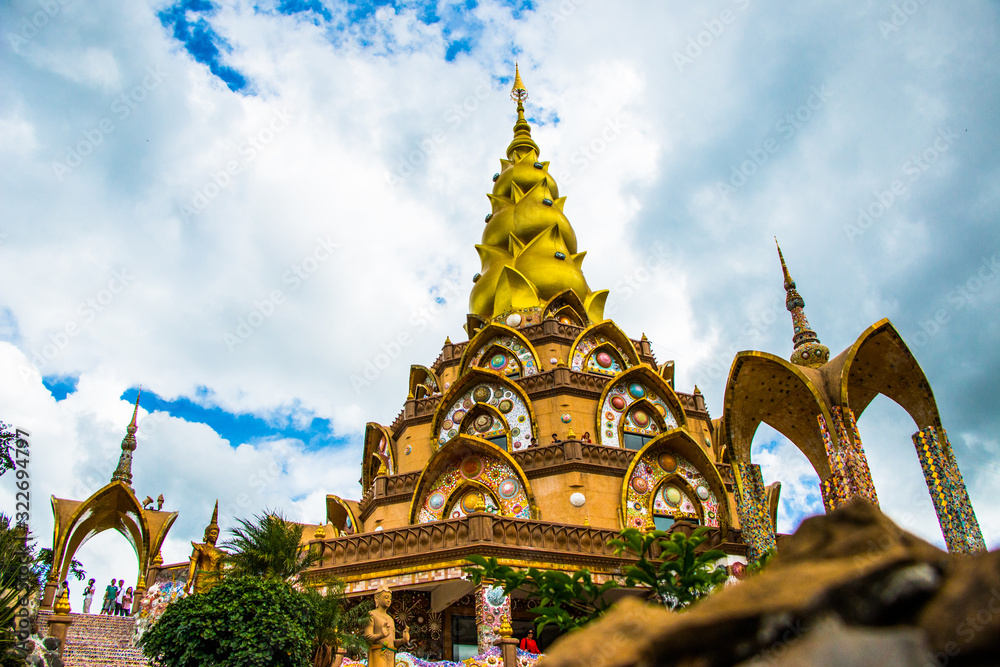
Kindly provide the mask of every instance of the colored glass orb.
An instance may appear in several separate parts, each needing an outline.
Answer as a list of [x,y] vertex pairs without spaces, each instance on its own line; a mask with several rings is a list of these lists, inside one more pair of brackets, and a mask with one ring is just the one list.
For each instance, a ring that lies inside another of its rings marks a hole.
[[682,496],[680,490],[672,486],[666,488],[663,494],[665,501],[670,505],[675,507],[681,504]]
[[493,215],[494,214],[490,213],[485,216],[485,222],[489,222],[493,216]]
[[552,206],[553,205],[553,201],[551,199],[545,198],[542,201],[543,204],[548,206]]
[[632,413],[632,419],[634,423],[641,427],[646,427],[649,423],[649,417],[643,410],[637,410]]
[[538,169],[544,169],[544,165],[543,164],[539,162],[535,162],[533,166]]
[[644,387],[638,383],[631,383],[628,388],[628,391],[631,396],[636,399],[644,398],[646,392]]
[[496,182],[499,178],[500,174],[499,173],[495,173],[492,178],[493,182]]
[[569,423],[572,421],[572,417],[569,413],[565,413],[561,415],[561,419],[562,423]]
[[564,253],[560,252],[556,252],[554,255],[556,259],[562,260],[566,260],[566,256]]
[[599,366],[603,368],[609,368],[612,364],[612,357],[606,352],[601,351],[596,356],[596,360]]
[[621,411],[625,407],[626,403],[624,398],[620,395],[616,395],[611,398],[610,405],[616,410]]
[[490,364],[492,368],[498,370],[503,368],[507,363],[507,358],[503,353],[498,353],[491,358]]
[[481,278],[481,274],[477,272],[473,277],[472,279],[473,283],[475,283]]

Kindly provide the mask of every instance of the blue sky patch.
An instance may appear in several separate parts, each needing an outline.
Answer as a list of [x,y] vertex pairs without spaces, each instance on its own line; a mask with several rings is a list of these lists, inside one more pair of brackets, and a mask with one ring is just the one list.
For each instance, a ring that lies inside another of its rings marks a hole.
[[277,10],[280,14],[291,15],[301,13],[313,12],[328,21],[332,20],[332,15],[320,0],[280,0]]
[[158,18],[164,27],[172,30],[172,36],[182,44],[195,61],[208,66],[211,72],[225,83],[234,92],[246,91],[248,84],[247,79],[235,69],[222,63],[220,47],[227,52],[231,50],[227,42],[211,27],[206,18],[214,14],[216,9],[212,2],[205,0],[182,0],[171,7],[160,12]]
[[57,401],[63,400],[69,395],[75,392],[77,389],[79,377],[67,376],[49,376],[42,378],[43,385]]

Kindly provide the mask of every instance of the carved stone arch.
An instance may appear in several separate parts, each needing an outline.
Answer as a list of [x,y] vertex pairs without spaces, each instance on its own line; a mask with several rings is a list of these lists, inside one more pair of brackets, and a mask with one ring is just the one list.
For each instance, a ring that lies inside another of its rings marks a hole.
[[381,463],[384,463],[390,475],[395,474],[398,470],[394,439],[387,428],[375,422],[368,422],[366,426],[363,455],[362,488],[368,490],[373,482]]
[[617,352],[620,359],[624,361],[626,367],[630,368],[640,365],[641,361],[633,343],[623,331],[611,320],[604,320],[589,327],[579,334],[569,350],[567,360],[567,365],[571,370],[584,371],[588,360],[598,347],[605,343],[610,343]]
[[[448,500],[454,491],[469,481],[475,481],[488,487],[501,505],[501,515],[519,518],[531,518],[531,508],[535,503],[530,484],[524,472],[508,452],[498,449],[490,442],[480,438],[461,434],[448,442],[431,457],[417,481],[411,503],[409,514],[410,524],[442,519],[441,514],[449,507]],[[435,494],[441,494],[441,499],[430,497]]]
[[[680,474],[672,473],[660,481],[649,495],[649,500],[647,508],[651,516],[655,516],[655,505],[657,497],[665,486],[674,486],[686,496],[694,509],[693,518],[701,525],[706,525],[706,510],[696,491],[696,487]],[[684,511],[681,505],[678,509],[678,514],[682,514],[684,518],[691,518]]]
[[510,445],[512,452],[527,448],[534,433],[536,421],[530,400],[523,389],[499,373],[479,368],[470,368],[453,383],[439,402],[431,422],[431,435],[433,447],[438,448],[459,435],[461,424],[468,410],[481,403],[493,406],[503,418],[510,436]]
[[[513,441],[510,428],[503,415],[498,408],[487,403],[477,403],[467,412],[458,429],[460,433],[489,441],[499,447],[498,439],[502,436],[504,445],[500,448],[509,451],[513,451]],[[488,419],[490,424],[487,428],[483,428],[484,422]]]
[[585,305],[576,292],[571,289],[566,289],[550,298],[543,308],[543,319],[556,319],[562,321],[564,317],[571,324],[585,328],[590,322]]
[[[638,434],[650,438],[654,438],[672,428],[658,410],[657,405],[647,398],[641,398],[627,405],[622,418],[618,424],[619,440],[625,447],[626,433]],[[645,416],[645,424],[641,423],[641,416]]]
[[516,361],[522,377],[539,373],[540,365],[537,352],[529,340],[517,330],[503,324],[493,323],[479,330],[466,346],[460,361],[459,377],[471,369],[486,364],[484,367],[504,375],[509,375],[505,371],[507,367],[493,368],[490,365],[498,347],[504,350],[509,359]]
[[421,365],[411,365],[409,383],[409,394],[416,399],[423,398],[441,392],[441,384],[437,375],[433,370]]
[[731,368],[724,398],[723,431],[734,463],[750,464],[751,460],[750,448],[755,433],[761,422],[766,423],[789,439],[809,460],[821,480],[826,480],[831,474],[828,449],[832,444],[829,428],[834,423],[826,402],[817,385],[797,366],[777,356],[762,352],[744,351],[737,354]]
[[[474,490],[483,498],[486,512],[495,514],[500,511],[501,503],[495,492],[486,485],[476,480],[465,480],[460,486],[450,493],[445,504],[445,519],[456,518],[470,514],[475,511],[475,506],[465,502],[469,491]],[[459,509],[459,515],[455,515],[456,505]]]
[[[689,479],[700,477],[709,492],[705,499],[695,491],[697,484],[692,485],[694,494],[705,510],[703,517],[705,525],[716,525],[725,533],[732,525],[733,508],[729,503],[725,483],[718,469],[692,435],[685,428],[676,428],[662,434],[650,442],[636,454],[625,473],[621,494],[619,515],[622,527],[640,527],[635,524],[636,517],[634,504],[639,503],[648,513],[655,493],[664,480],[674,475]],[[674,457],[676,466],[671,470],[664,453]],[[646,485],[635,481],[640,477],[646,480]],[[715,512],[715,517],[708,517],[709,511]]]
[[130,487],[121,481],[114,481],[100,489],[83,502],[52,497],[51,501],[55,520],[53,542],[53,562],[46,587],[46,598],[43,606],[53,604],[49,597],[50,584],[54,593],[54,583],[66,580],[73,558],[79,549],[92,537],[108,530],[115,530],[124,536],[135,550],[138,563],[137,593],[145,590],[147,572],[158,554],[168,531],[177,517],[178,513],[143,509]]
[[942,428],[940,414],[931,388],[925,374],[901,336],[888,319],[883,319],[866,329],[853,345],[829,363],[832,378],[839,379],[839,386],[833,395],[838,396],[841,410],[851,410],[857,420],[877,394],[883,394],[898,404],[911,416],[919,430],[929,427]]
[[358,505],[356,501],[345,500],[333,494],[328,494],[326,498],[327,516],[327,522],[342,533],[347,535],[361,532],[360,524],[358,520]]
[[679,399],[670,386],[648,364],[640,364],[617,375],[605,387],[598,403],[600,408],[596,416],[596,440],[604,446],[622,447],[620,424],[633,402],[644,399],[651,403],[663,419],[661,428],[665,430],[680,427],[686,427],[686,417]]

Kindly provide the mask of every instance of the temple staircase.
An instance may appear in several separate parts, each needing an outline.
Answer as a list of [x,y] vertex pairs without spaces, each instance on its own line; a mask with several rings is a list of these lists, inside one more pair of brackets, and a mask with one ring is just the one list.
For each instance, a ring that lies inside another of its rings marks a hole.
[[[129,617],[71,613],[73,621],[69,628],[66,644],[62,657],[66,667],[149,667],[149,663],[145,658],[140,648],[133,646],[131,640],[135,626],[135,620]],[[47,635],[48,619],[52,612],[41,611],[39,615],[39,631],[42,636]]]

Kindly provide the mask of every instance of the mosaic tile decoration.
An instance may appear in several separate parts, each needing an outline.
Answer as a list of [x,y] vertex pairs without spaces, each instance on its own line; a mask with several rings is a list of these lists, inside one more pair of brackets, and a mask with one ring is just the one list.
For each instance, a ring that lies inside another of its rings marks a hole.
[[[635,466],[629,480],[626,494],[625,527],[642,528],[646,525],[651,507],[654,514],[668,516],[697,518],[702,525],[718,527],[718,500],[701,473],[692,463],[682,456],[670,451],[660,450],[652,453],[646,453]],[[684,485],[685,483],[693,492],[693,499]],[[684,484],[676,484],[676,480],[683,480]]]
[[505,595],[502,586],[493,586],[484,583],[477,588],[475,597],[478,645],[481,654],[494,646],[493,642],[500,638],[499,631],[505,619],[509,622],[511,618],[511,602],[509,596]]
[[[853,436],[853,442],[846,440],[846,445],[849,456],[849,466],[854,494],[864,498],[872,503],[875,507],[879,507],[878,499],[867,458],[864,450],[854,413],[848,408],[843,420],[846,426],[850,426],[850,432]],[[839,417],[841,411],[839,407],[833,407]]]
[[[577,371],[590,372],[605,375],[612,376],[628,368],[628,356],[617,344],[601,333],[593,333],[585,336],[571,353],[570,369]],[[596,354],[590,354],[599,346],[604,346],[609,345],[616,351],[617,356],[606,351],[600,351]]]
[[[514,451],[525,449],[529,446],[532,435],[532,426],[528,407],[517,393],[496,383],[481,383],[469,389],[450,406],[438,435],[438,444],[439,448],[458,435],[462,428],[462,423],[468,412],[478,405],[490,405],[502,416],[503,424],[491,426],[486,432],[495,434],[501,432],[509,433],[509,440]],[[478,431],[470,431],[479,435]]]
[[629,380],[625,380],[613,386],[605,398],[601,411],[600,445],[615,447],[622,447],[620,432],[622,421],[628,415],[625,426],[628,431],[653,436],[660,433],[656,421],[644,412],[645,420],[638,419],[638,413],[630,415],[629,406],[638,400],[645,399],[652,403],[663,419],[668,429],[677,427],[677,421],[666,402],[643,383]]
[[386,435],[382,434],[378,448],[378,456],[386,466],[390,475],[395,475],[395,466]]
[[[838,440],[836,446],[832,440],[822,415],[817,416],[818,423],[831,470],[831,476],[820,484],[826,510],[831,511],[843,505],[855,497],[863,497],[877,507],[878,501],[867,460],[860,438],[853,412],[848,409],[846,421],[839,407],[831,407],[831,415]],[[849,437],[848,426],[852,429],[854,441]]]
[[[503,335],[492,338],[479,348],[470,360],[469,367],[482,367],[502,373],[507,376],[516,375],[526,376],[535,374],[539,372],[531,351],[523,342],[511,335]],[[505,352],[496,352],[487,359],[483,358],[487,351],[498,346],[504,348]]]
[[840,456],[839,450],[835,447],[824,417],[821,413],[817,417],[818,425],[826,454],[831,468],[831,475],[825,480],[821,481],[820,486],[821,493],[826,511],[832,511],[846,502],[847,495],[844,486],[845,471],[843,461]]
[[[447,661],[431,661],[419,658],[407,652],[400,652],[395,655],[396,667],[503,667],[503,661],[499,648],[493,647],[478,655],[461,662]],[[541,655],[531,654],[517,648],[517,667],[534,667]],[[342,663],[343,667],[366,667],[367,661],[354,661],[346,658]]]
[[932,425],[923,429],[912,435],[917,453],[949,552],[954,553],[976,553],[987,549],[962,477],[945,430],[941,429],[941,437]]
[[451,519],[460,518],[465,516],[474,512],[479,502],[483,502],[486,513],[498,514],[500,510],[496,500],[489,494],[483,494],[477,489],[470,488],[468,492],[455,500],[449,510],[442,516]]
[[735,462],[736,471],[742,482],[736,495],[738,513],[740,521],[742,538],[748,549],[747,562],[757,562],[764,553],[776,547],[776,541],[766,500],[761,472],[758,464]]
[[[418,523],[422,523],[450,518],[445,513],[445,508],[455,491],[469,480],[476,481],[489,489],[500,503],[497,513],[503,516],[518,518],[530,518],[530,507],[527,494],[514,469],[509,463],[499,458],[475,453],[451,460],[445,467],[422,500],[417,519]],[[462,497],[451,505],[460,504],[465,497],[464,493]]]

